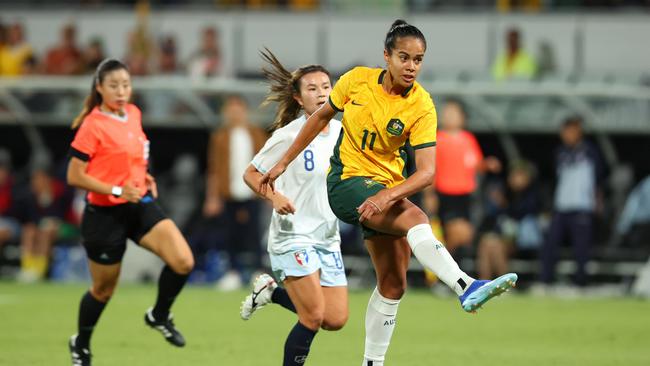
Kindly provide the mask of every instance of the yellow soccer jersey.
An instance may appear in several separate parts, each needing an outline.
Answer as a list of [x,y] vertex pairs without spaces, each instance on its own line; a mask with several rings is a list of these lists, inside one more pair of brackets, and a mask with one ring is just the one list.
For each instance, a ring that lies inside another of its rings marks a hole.
[[434,104],[428,92],[416,82],[401,95],[390,95],[381,87],[386,70],[364,67],[356,67],[342,76],[336,84],[329,97],[329,102],[335,110],[343,112],[343,131],[335,148],[331,163],[331,175],[336,175],[341,180],[357,176],[368,177],[391,188],[405,180],[402,174],[405,162],[400,155],[400,149],[408,138],[414,149],[435,146],[436,142],[437,117]]

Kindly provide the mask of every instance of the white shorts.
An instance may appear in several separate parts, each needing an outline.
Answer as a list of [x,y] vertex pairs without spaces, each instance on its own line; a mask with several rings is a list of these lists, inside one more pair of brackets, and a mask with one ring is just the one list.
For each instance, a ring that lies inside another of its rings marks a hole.
[[330,251],[323,249],[313,248],[300,249],[280,254],[269,254],[272,268],[275,278],[283,281],[288,277],[303,277],[320,270],[320,282],[322,287],[330,287],[347,286],[347,281],[342,256],[340,251]]

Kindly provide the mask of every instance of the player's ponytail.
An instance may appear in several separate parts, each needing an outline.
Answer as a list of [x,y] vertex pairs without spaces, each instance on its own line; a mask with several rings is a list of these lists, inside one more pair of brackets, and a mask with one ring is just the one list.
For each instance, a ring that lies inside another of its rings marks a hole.
[[97,90],[97,85],[101,84],[107,74],[113,71],[121,69],[128,70],[125,64],[118,60],[106,58],[98,65],[94,74],[90,94],[84,99],[84,105],[82,110],[73,121],[71,128],[76,129],[81,125],[84,119],[94,108],[102,103],[102,96]]
[[423,42],[425,50],[427,45],[426,40],[422,32],[416,27],[412,25],[401,19],[397,19],[391,26],[387,34],[384,42],[384,46],[389,55],[395,47],[396,39],[404,37],[413,37],[419,39]]
[[300,79],[305,75],[314,72],[322,72],[330,76],[330,73],[322,65],[310,65],[301,67],[293,72],[289,72],[279,61],[269,49],[265,48],[260,54],[263,59],[270,67],[263,67],[262,71],[268,81],[270,86],[270,90],[263,102],[261,106],[265,106],[273,102],[277,102],[278,106],[276,114],[272,125],[269,131],[274,131],[284,126],[297,118],[302,108],[295,98],[295,96],[300,94]]

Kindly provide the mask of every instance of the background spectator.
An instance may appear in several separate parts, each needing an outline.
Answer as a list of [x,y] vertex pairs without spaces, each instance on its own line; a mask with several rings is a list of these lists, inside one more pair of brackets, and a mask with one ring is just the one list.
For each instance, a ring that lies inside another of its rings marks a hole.
[[618,239],[630,246],[643,246],[648,244],[647,242],[650,237],[650,175],[641,181],[630,193],[626,201],[622,212],[616,227],[616,232],[619,237]]
[[64,221],[69,217],[73,195],[71,190],[63,182],[52,175],[49,162],[37,162],[34,167],[30,179],[29,190],[23,191],[17,201],[24,222],[21,240],[21,271],[18,279],[25,282],[31,282],[43,279],[47,276],[52,246],[60,236],[60,230]]
[[179,68],[177,58],[177,49],[176,42],[174,36],[169,35],[162,38],[159,49],[160,49],[159,56],[158,72],[164,74],[173,74],[177,72]]
[[200,48],[193,53],[188,62],[188,73],[191,78],[195,80],[207,77],[211,77],[219,75],[222,67],[221,52],[219,41],[219,34],[216,28],[212,27],[207,27],[202,30]]
[[156,60],[154,56],[155,54],[155,45],[146,27],[145,23],[138,23],[133,31],[129,33],[127,42],[128,46],[127,52],[125,58],[126,63],[129,68],[129,72],[134,76],[140,76],[149,75],[152,70],[152,66],[155,65]]
[[[146,107],[147,114],[153,119],[163,120],[168,119],[175,114],[180,106],[178,102],[178,98],[174,92],[167,90],[154,90],[143,94],[142,98]],[[160,41],[158,49],[158,63],[155,68],[159,74],[169,75],[175,74],[178,70],[177,59],[177,51],[175,39],[171,36],[165,36]]]
[[556,165],[557,181],[554,198],[554,212],[547,240],[541,253],[542,265],[542,281],[548,285],[553,283],[555,279],[555,266],[558,255],[559,246],[566,241],[572,245],[575,259],[577,266],[574,281],[578,286],[585,286],[587,282],[586,264],[589,258],[593,242],[594,222],[594,215],[598,206],[599,185],[605,177],[605,166],[596,148],[589,142],[585,140],[583,134],[582,119],[578,117],[570,117],[563,122],[560,134],[562,142],[556,153]]
[[225,240],[229,256],[231,270],[218,283],[218,288],[228,291],[242,286],[242,275],[246,276],[245,269],[249,272],[260,269],[262,252],[259,216],[260,212],[260,201],[241,178],[253,157],[262,147],[266,139],[266,133],[260,128],[252,125],[248,117],[248,106],[243,97],[237,95],[226,98],[222,111],[224,125],[211,134],[208,150],[208,159],[206,193],[203,211],[206,217],[221,216],[227,233]]
[[0,48],[0,76],[19,76],[25,74],[28,61],[33,60],[32,47],[25,41],[24,30],[21,23],[16,22],[12,24],[7,28],[6,35],[6,42],[4,46]]
[[79,74],[83,68],[83,62],[82,53],[76,43],[76,29],[74,25],[68,24],[63,27],[61,31],[61,36],[60,43],[56,46],[48,51],[45,61],[45,73],[53,75],[70,75]]
[[84,73],[94,73],[99,65],[106,57],[102,40],[97,37],[91,40],[86,47],[83,54],[84,62]]
[[0,249],[6,243],[13,241],[17,242],[20,234],[20,224],[13,215],[13,211],[14,199],[13,195],[14,191],[14,178],[12,174],[10,153],[4,149],[0,149]]
[[512,164],[505,184],[499,179],[495,182],[487,183],[485,189],[486,193],[485,216],[479,230],[481,234],[478,245],[477,256],[479,278],[490,278],[490,276],[499,276],[508,272],[508,258],[519,250],[537,250],[543,241],[541,228],[539,224],[539,216],[541,208],[541,202],[539,189],[535,182],[535,171],[531,163],[526,161],[517,161]]
[[492,70],[493,78],[498,81],[520,79],[528,80],[534,78],[537,67],[533,57],[521,47],[521,36],[519,30],[515,28],[510,28],[506,34],[506,50],[498,56],[493,65]]

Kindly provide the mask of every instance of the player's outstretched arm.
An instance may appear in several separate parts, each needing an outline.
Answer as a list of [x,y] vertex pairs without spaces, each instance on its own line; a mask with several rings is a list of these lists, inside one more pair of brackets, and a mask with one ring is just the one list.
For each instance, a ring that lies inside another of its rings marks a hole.
[[436,155],[435,147],[428,147],[416,150],[415,155],[416,167],[417,171],[403,182],[392,188],[382,190],[367,199],[359,206],[358,211],[360,215],[360,221],[362,222],[368,219],[374,215],[385,211],[398,201],[422,190],[433,183]]
[[281,215],[291,214],[295,213],[296,209],[292,202],[288,198],[277,191],[267,190],[264,195],[260,191],[260,183],[262,175],[251,163],[248,167],[244,174],[243,178],[246,184],[258,195],[268,200],[273,204],[273,208]]
[[434,181],[436,158],[436,148],[432,146],[415,150],[415,154],[416,172],[408,177],[405,181],[391,189],[395,202],[403,199],[423,190],[428,186],[432,185]]
[[329,103],[325,103],[314,113],[310,116],[292,144],[277,164],[261,177],[260,181],[259,190],[260,194],[264,195],[269,187],[273,191],[274,189],[274,181],[285,171],[287,166],[297,157],[320,132],[329,122],[333,118],[337,112],[333,109]]

